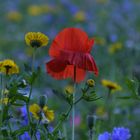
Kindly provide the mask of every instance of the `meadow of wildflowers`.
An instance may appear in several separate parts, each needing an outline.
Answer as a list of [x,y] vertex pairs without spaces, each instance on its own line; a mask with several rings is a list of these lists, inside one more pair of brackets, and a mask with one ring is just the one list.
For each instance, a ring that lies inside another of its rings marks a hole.
[[22,0],[6,0],[1,2],[0,7],[1,16],[0,33],[1,36],[0,41],[0,140],[93,140],[140,140],[140,46],[140,21],[139,17],[140,7],[140,0],[119,0],[115,1],[111,0],[86,0],[81,2],[80,0],[38,0],[34,1]]

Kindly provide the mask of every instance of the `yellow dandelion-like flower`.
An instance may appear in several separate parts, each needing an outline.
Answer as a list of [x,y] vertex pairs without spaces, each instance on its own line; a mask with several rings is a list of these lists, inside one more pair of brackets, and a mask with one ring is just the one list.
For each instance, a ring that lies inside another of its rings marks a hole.
[[104,107],[100,106],[101,107],[97,107],[96,110],[96,115],[100,117],[103,117],[107,115],[107,113]]
[[28,7],[28,14],[32,16],[38,16],[42,14],[42,8],[40,6],[36,5],[32,5]]
[[95,81],[93,79],[89,79],[87,80],[87,84],[90,88],[91,87],[95,86]]
[[113,54],[118,51],[122,49],[123,47],[122,43],[121,42],[117,42],[117,43],[112,44],[109,48],[108,50],[110,54]]
[[34,105],[30,105],[29,110],[37,120],[38,118],[39,120],[40,116],[41,109],[40,106],[38,104],[32,104]]
[[44,4],[46,5],[40,5],[41,9],[42,9],[42,13],[51,13],[55,12],[56,9],[57,8],[50,5]]
[[42,108],[37,104],[32,104],[34,105],[30,105],[29,110],[32,114],[33,114],[34,118],[38,119],[43,117],[42,114],[42,112],[45,116],[48,122],[48,123],[54,120],[54,114],[53,110],[49,110],[47,106],[46,105]]
[[9,11],[11,12],[7,13],[6,17],[8,20],[17,22],[21,21],[22,17],[22,14],[20,12],[16,11]]
[[72,85],[68,85],[63,89],[67,92],[65,93],[72,94],[74,93],[74,87]]
[[47,106],[44,106],[43,108],[43,112],[49,123],[50,122],[54,120],[54,111],[53,110],[49,110]]
[[103,79],[101,82],[102,85],[110,89],[110,90],[117,91],[122,90],[121,86],[116,83],[109,80],[107,80]]
[[49,38],[44,34],[40,32],[28,32],[25,36],[25,40],[27,45],[33,47],[33,48],[37,48],[45,46],[48,44]]
[[0,99],[2,100],[0,102],[5,105],[7,105],[9,101],[9,98],[5,97],[7,98]]
[[106,40],[104,38],[100,37],[96,37],[95,39],[94,37],[95,43],[95,44],[100,45],[102,46],[106,44]]
[[82,22],[86,20],[86,16],[85,12],[81,11],[78,11],[74,16],[74,20],[78,22]]
[[1,69],[0,67],[0,72],[8,75],[15,74],[19,73],[19,68],[15,63],[13,60],[7,59],[2,61],[1,62],[1,67],[0,65]]

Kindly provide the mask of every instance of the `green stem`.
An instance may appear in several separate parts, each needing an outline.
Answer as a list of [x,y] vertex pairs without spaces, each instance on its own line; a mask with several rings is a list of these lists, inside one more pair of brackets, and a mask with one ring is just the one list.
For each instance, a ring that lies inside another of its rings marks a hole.
[[62,124],[63,122],[68,116],[72,109],[72,106],[70,106],[69,110],[66,112],[68,113],[66,113],[64,118],[60,120],[54,129],[53,134],[55,134],[58,130]]
[[76,100],[74,104],[75,104],[75,105],[83,99],[83,96],[82,96],[77,100]]
[[[31,126],[32,123],[29,110],[29,106],[32,92],[33,87],[33,83],[32,81],[30,89],[29,94],[28,102],[26,103],[26,107],[28,119],[28,124]],[[33,50],[32,61],[32,75],[34,71],[34,69],[35,55],[36,48]]]
[[73,98],[72,111],[72,140],[76,139],[75,138],[75,100],[76,86],[76,66],[74,66],[74,89]]
[[[0,76],[0,83],[1,81],[0,85],[1,83],[0,89],[1,87],[0,96],[0,102],[2,102],[2,97],[3,85],[2,86],[3,82],[2,79],[3,81],[2,73]],[[2,114],[3,110],[2,112],[3,108],[3,105],[1,103],[1,109],[0,122],[0,127],[2,124]]]
[[36,46],[33,51],[32,60],[32,74],[34,71],[34,66],[35,60],[36,50]]

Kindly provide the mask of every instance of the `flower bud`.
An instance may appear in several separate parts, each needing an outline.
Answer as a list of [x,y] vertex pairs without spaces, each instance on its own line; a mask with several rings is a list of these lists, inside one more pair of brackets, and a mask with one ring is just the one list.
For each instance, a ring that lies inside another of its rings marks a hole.
[[87,118],[87,124],[90,130],[93,128],[94,124],[94,119],[95,119],[93,115],[88,115]]
[[39,106],[42,108],[45,106],[47,97],[43,95],[41,96],[40,97],[39,102]]
[[87,84],[90,88],[91,87],[95,86],[95,81],[93,79],[89,79],[87,80]]

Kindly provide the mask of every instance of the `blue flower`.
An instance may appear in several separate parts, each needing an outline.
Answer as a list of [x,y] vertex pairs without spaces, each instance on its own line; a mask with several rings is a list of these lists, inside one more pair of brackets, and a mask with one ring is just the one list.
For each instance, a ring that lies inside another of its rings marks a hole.
[[113,133],[105,132],[103,133],[98,136],[98,140],[129,140],[129,139],[131,136],[130,132],[128,128],[120,127],[116,128],[118,127],[115,127],[112,132]]
[[[28,132],[23,132],[25,133],[19,136],[19,140],[31,140],[30,136]],[[40,140],[40,132],[37,132],[36,134],[37,140]]]
[[98,136],[98,140],[110,140],[111,136],[111,134],[107,132],[105,132],[103,133]]
[[130,132],[128,128],[120,127],[116,128],[116,126],[113,130],[112,135],[112,140],[128,140],[131,136]]
[[22,120],[21,125],[25,125],[24,126],[28,124],[28,117],[27,113],[26,106],[22,106],[24,107],[20,108]]
[[23,132],[25,133],[19,136],[19,140],[31,140],[30,136],[29,136],[28,132]]

